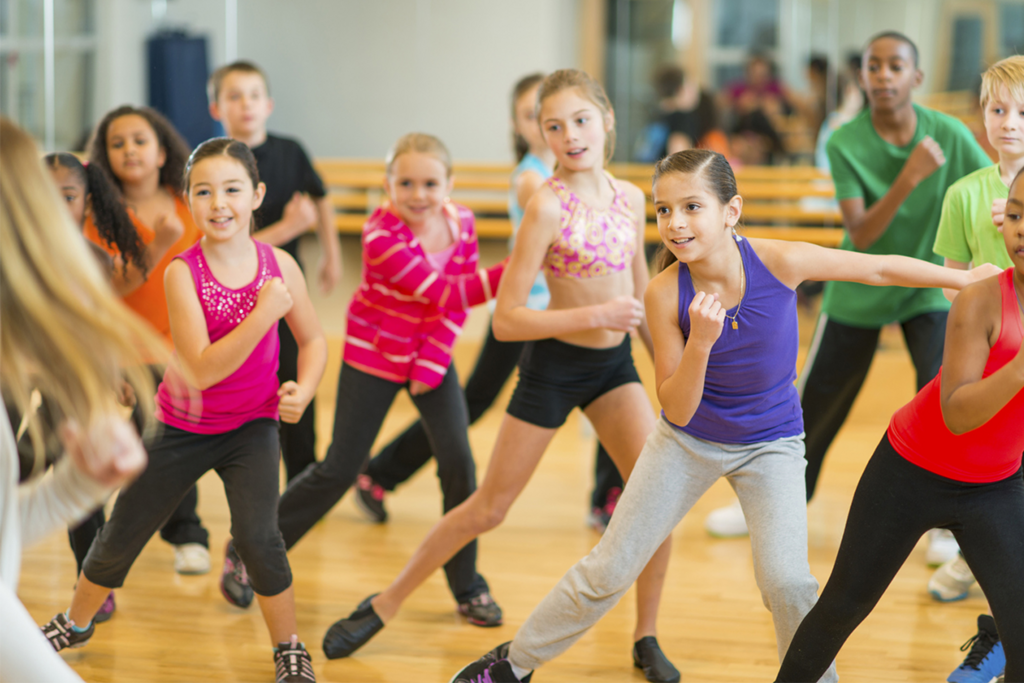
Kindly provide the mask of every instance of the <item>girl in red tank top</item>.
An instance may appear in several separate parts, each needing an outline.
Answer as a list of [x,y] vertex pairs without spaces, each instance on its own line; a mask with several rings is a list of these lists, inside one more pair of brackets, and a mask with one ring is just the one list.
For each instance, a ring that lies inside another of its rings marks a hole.
[[867,466],[856,491],[833,572],[819,600],[797,630],[776,681],[816,681],[834,659],[845,640],[873,608],[924,532],[936,527],[951,530],[959,543],[964,557],[989,601],[1005,657],[1005,681],[1024,681],[1024,534],[1024,483],[1021,466],[1024,443],[1024,171],[1011,184],[1003,229],[1004,241],[1014,266],[998,275],[965,288],[954,301],[948,323],[944,364],[941,373],[893,417],[890,426]]

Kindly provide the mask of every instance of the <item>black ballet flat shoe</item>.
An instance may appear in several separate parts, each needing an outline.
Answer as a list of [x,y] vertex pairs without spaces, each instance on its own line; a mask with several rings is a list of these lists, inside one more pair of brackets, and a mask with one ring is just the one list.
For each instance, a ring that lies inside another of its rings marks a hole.
[[647,680],[653,683],[678,683],[681,677],[680,673],[664,654],[654,636],[647,636],[636,642],[633,651],[634,667],[642,669]]
[[322,647],[327,659],[335,659],[348,657],[367,642],[383,628],[384,624],[371,605],[371,600],[378,594],[374,594],[363,600],[349,616],[334,623],[328,630],[324,637]]

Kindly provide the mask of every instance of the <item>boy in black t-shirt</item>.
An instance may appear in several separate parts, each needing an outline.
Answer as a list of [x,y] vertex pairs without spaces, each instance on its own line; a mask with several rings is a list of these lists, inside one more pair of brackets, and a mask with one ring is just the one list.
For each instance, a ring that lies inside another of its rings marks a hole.
[[[322,253],[317,272],[317,280],[322,293],[329,293],[341,278],[340,244],[335,231],[334,212],[321,180],[301,145],[295,140],[268,134],[266,123],[273,109],[265,74],[250,62],[239,61],[218,68],[209,79],[208,88],[211,116],[223,124],[227,135],[248,145],[255,156],[261,180],[267,187],[262,205],[256,214],[257,229],[253,237],[289,252],[302,265],[298,257],[298,238],[312,227],[316,227]],[[298,424],[280,424],[281,449],[288,479],[292,479],[315,459],[315,401],[311,401]],[[280,347],[279,379],[283,383],[297,378],[297,344],[283,318],[279,325]]]

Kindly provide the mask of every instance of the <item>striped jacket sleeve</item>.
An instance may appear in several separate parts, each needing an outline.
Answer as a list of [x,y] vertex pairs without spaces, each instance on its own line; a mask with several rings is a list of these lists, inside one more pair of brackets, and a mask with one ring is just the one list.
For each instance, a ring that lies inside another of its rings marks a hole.
[[489,269],[481,269],[474,273],[459,275],[451,275],[435,271],[426,260],[410,248],[406,242],[387,229],[371,229],[364,233],[363,240],[365,266],[380,276],[396,290],[408,295],[421,297],[439,308],[449,310],[465,310],[475,305],[485,302],[494,297],[505,266],[505,261]]
[[[422,382],[433,388],[439,387],[452,360],[454,346],[465,322],[465,314],[461,312],[446,313],[435,323],[435,327],[426,334],[420,346],[410,374],[410,379]],[[450,318],[455,315],[456,321]]]

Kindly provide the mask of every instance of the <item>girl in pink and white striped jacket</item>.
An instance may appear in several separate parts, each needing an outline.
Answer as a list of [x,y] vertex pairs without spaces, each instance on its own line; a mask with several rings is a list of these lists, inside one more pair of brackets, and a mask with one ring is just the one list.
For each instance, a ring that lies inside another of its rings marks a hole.
[[[421,415],[437,459],[446,512],[464,501],[476,489],[475,466],[467,435],[467,408],[452,361],[452,348],[471,307],[495,296],[505,262],[486,270],[480,269],[473,213],[447,200],[452,184],[450,155],[442,143],[431,135],[410,134],[400,138],[388,157],[385,187],[390,201],[375,211],[363,228],[363,279],[349,307],[347,334],[339,382],[332,443],[324,460],[312,466],[291,481],[279,504],[279,523],[287,548],[291,548],[342,496],[356,480],[395,396],[405,386]],[[476,625],[492,626],[501,623],[501,611],[491,599],[487,583],[476,571],[476,542],[468,544],[444,566],[449,585],[461,611]]]

